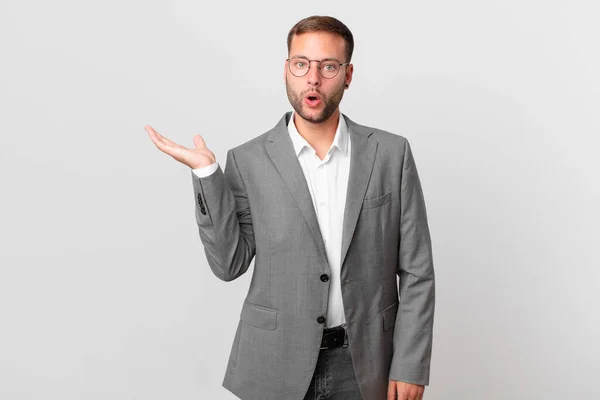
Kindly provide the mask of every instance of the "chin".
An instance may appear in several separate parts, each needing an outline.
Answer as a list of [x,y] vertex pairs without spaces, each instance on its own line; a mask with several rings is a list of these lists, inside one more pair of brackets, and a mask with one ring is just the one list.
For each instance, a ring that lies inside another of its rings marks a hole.
[[323,109],[319,109],[307,108],[305,105],[302,109],[302,114],[309,118],[305,118],[305,119],[318,120],[322,120],[324,115],[324,111]]
[[314,113],[308,112],[310,113],[303,112],[303,115],[300,115],[303,119],[309,122],[314,123],[320,123],[325,121],[325,119],[323,119],[323,114],[320,112]]

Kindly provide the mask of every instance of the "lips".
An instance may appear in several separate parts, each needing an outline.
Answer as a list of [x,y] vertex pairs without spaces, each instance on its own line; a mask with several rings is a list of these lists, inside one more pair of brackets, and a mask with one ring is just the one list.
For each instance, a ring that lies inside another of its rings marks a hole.
[[322,96],[315,92],[310,92],[305,96],[305,100],[306,104],[312,107],[315,107],[319,105],[322,101]]
[[317,94],[319,93],[314,92],[310,92],[304,97],[307,99],[313,101],[319,100],[320,102],[321,98],[322,100],[321,95]]

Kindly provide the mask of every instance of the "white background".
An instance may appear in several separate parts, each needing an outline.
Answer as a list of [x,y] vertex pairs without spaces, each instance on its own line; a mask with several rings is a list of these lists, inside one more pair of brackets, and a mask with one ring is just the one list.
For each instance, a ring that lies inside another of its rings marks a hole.
[[221,282],[210,271],[196,227],[190,170],[155,148],[142,126],[149,124],[169,138],[191,148],[193,134],[201,133],[223,167],[227,150],[270,129],[290,107],[282,80],[288,30],[299,20],[313,14],[337,16],[355,36],[354,79],[340,109],[356,122],[401,134],[411,141],[427,204],[436,273],[436,311],[430,385],[425,388],[426,400],[565,399],[600,399],[599,239],[600,51],[597,1],[537,0],[388,2],[275,2],[121,1],[86,2],[61,0],[20,2],[2,0],[0,7],[0,130],[0,222],[0,398],[10,400],[235,399],[221,384],[235,330],[253,269],[232,283]]

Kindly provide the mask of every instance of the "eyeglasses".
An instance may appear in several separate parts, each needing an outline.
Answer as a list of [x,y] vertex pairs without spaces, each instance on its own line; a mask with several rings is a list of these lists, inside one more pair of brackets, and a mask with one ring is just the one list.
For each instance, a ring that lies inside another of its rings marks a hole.
[[294,57],[290,59],[287,59],[290,72],[297,77],[301,77],[307,74],[310,68],[310,62],[313,61],[318,62],[318,71],[323,78],[330,79],[334,78],[339,72],[341,66],[349,65],[349,62],[343,63],[339,63],[339,61],[335,59],[315,60],[309,60],[304,57]]

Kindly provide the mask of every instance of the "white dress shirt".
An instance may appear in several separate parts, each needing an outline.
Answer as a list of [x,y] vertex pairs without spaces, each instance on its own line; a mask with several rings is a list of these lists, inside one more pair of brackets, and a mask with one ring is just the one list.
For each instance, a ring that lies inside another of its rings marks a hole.
[[[294,122],[294,113],[292,113],[288,127],[288,131],[308,186],[324,243],[331,272],[326,324],[327,328],[345,323],[345,318],[340,280],[341,260],[341,245],[344,213],[349,175],[351,148],[351,142],[346,123],[341,113],[333,141],[323,161],[316,155],[316,151],[298,132]],[[218,169],[218,162],[211,165],[193,170],[194,174],[199,177],[208,176]]]

